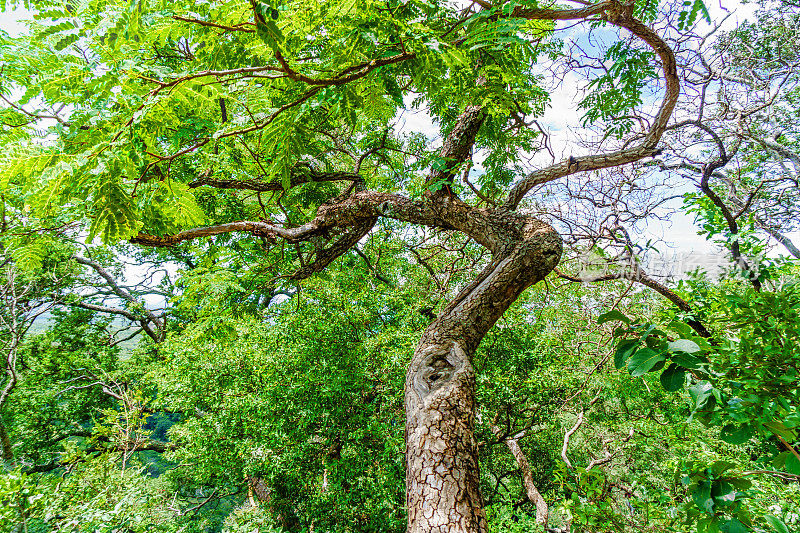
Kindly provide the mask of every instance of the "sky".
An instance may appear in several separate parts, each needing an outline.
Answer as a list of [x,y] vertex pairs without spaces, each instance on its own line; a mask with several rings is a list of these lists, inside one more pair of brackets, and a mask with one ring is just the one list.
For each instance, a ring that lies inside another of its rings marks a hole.
[[30,17],[32,13],[30,11],[19,9],[20,10],[10,11],[0,13],[0,29],[7,32],[10,36],[17,36],[21,34],[25,31],[25,26],[19,22]]

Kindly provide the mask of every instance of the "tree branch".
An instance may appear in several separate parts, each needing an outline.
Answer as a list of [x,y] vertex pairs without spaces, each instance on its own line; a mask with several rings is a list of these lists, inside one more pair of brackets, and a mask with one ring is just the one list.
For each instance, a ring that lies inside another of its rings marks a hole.
[[[283,191],[284,187],[282,183],[278,182],[266,182],[254,179],[248,180],[225,180],[215,179],[205,176],[200,176],[188,185],[191,188],[195,188],[205,185],[222,189],[227,189],[248,190],[262,192]],[[363,183],[364,179],[358,174],[346,172],[338,172],[320,173],[313,171],[308,171],[292,176],[289,188],[293,188],[306,183],[346,181],[357,182]]]
[[[607,274],[590,278],[583,278],[567,274],[555,268],[556,274],[561,278],[574,282],[585,283],[593,283],[623,279],[636,282],[651,288],[674,304],[682,311],[693,316],[694,312],[690,304],[673,291],[664,285],[646,275],[646,274],[637,264],[637,268],[633,270],[624,270],[620,272]],[[686,322],[696,333],[705,338],[711,338],[711,334],[703,324],[696,318],[692,317]]]
[[607,21],[619,27],[626,29],[653,49],[661,60],[665,87],[665,94],[658,112],[647,134],[638,146],[603,154],[573,158],[573,157],[530,174],[515,184],[509,193],[504,206],[509,209],[515,209],[527,193],[534,187],[580,171],[588,171],[617,166],[657,154],[656,147],[666,128],[669,119],[679,98],[680,86],[674,53],[668,45],[651,29],[631,15],[632,4],[621,4],[615,0],[608,0],[585,8],[566,10],[534,9],[515,8],[515,15],[534,20],[561,20],[584,19],[601,13]]
[[[544,527],[547,526],[549,511],[549,507],[533,481],[532,469],[527,457],[522,450],[519,444],[519,438],[509,437],[505,437],[503,440],[514,457],[520,469],[524,486],[529,500],[536,506],[536,523],[540,524]],[[503,437],[501,428],[493,424],[492,429],[493,433],[499,438]]]

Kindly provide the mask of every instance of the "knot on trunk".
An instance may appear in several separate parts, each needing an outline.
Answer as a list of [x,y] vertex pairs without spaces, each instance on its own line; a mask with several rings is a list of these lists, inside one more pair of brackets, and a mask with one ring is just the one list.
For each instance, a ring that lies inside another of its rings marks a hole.
[[443,381],[449,379],[452,374],[454,367],[447,359],[445,355],[440,355],[435,358],[425,370],[426,375],[425,376],[426,380],[431,384],[435,384],[438,379],[442,378]]
[[418,369],[413,380],[413,388],[420,398],[425,399],[426,403],[432,399],[432,394],[449,386],[459,384],[465,379],[472,379],[472,369],[468,357],[458,343],[450,341],[442,344],[438,344],[427,347],[422,352]]

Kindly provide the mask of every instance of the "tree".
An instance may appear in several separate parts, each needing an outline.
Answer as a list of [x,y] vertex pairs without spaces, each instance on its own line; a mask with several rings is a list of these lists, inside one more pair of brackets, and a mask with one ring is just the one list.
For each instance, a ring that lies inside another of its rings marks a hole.
[[[380,218],[456,234],[488,251],[478,273],[443,305],[422,334],[410,360],[405,382],[406,486],[409,532],[487,530],[479,484],[473,358],[485,335],[527,288],[545,278],[561,260],[562,240],[555,228],[523,209],[533,188],[577,174],[627,165],[655,155],[680,94],[676,57],[666,40],[650,27],[658,15],[650,2],[624,4],[610,0],[568,8],[541,8],[534,2],[473,2],[461,10],[443,2],[353,2],[346,0],[307,5],[300,2],[186,4],[170,2],[39,5],[32,38],[3,40],[5,118],[8,152],[0,182],[26,190],[35,215],[43,220],[87,222],[88,239],[179,249],[209,236],[258,261],[271,276],[263,287],[266,295],[320,272],[361,243]],[[591,81],[594,90],[584,102],[588,120],[609,124],[603,150],[516,175],[523,153],[534,149],[538,131],[527,116],[540,114],[548,96],[539,86],[536,65],[548,51],[556,60],[559,50],[552,42],[554,21],[572,21],[611,32],[616,40],[605,57],[613,66]],[[396,117],[404,108],[424,106],[441,127],[442,147],[430,149],[427,139],[398,132]],[[488,152],[479,190],[468,179],[473,160],[480,151]],[[660,79],[661,104],[643,103],[642,90],[654,78]],[[159,316],[133,315],[156,341],[161,339]],[[650,116],[644,129],[635,132],[628,117],[634,108]],[[703,6],[697,1],[679,19],[692,21]],[[35,127],[48,127],[53,137],[41,144]],[[631,253],[629,239],[617,243]]]
[[71,281],[72,272],[58,257],[58,250],[53,250],[53,256],[43,266],[42,272],[32,274],[21,270],[12,256],[0,244],[0,270],[4,279],[0,287],[0,301],[2,308],[0,315],[0,336],[3,346],[4,374],[0,391],[0,448],[4,465],[12,465],[15,459],[10,438],[3,418],[10,395],[18,385],[20,369],[23,363],[21,354],[23,343],[30,329],[39,318],[52,310],[62,302],[64,287]]
[[686,95],[678,121],[671,126],[667,141],[669,157],[660,166],[694,179],[699,190],[692,202],[699,217],[709,221],[708,229],[717,225],[712,219],[721,216],[725,223],[721,232],[713,233],[730,247],[733,258],[744,268],[749,268],[743,254],[756,255],[764,251],[754,234],[764,232],[795,258],[800,258],[800,251],[790,237],[791,232],[796,230],[800,160],[797,153],[797,130],[798,54],[794,44],[799,30],[797,8],[790,3],[764,4],[753,22],[745,22],[730,32],[723,32],[718,24],[705,34],[691,36],[699,45],[681,61],[681,75]]

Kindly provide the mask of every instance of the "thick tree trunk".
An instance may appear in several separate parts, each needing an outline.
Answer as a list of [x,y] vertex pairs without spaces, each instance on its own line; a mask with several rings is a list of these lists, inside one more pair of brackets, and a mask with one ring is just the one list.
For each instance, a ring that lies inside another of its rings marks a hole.
[[526,288],[542,279],[556,266],[561,254],[561,239],[551,227],[530,217],[509,212],[497,212],[486,231],[501,237],[490,265],[448,305],[423,334],[408,370],[405,388],[406,426],[406,488],[408,512],[408,533],[481,533],[487,530],[479,484],[478,451],[474,436],[475,399],[474,388],[475,378],[471,358],[488,330]]
[[474,437],[474,374],[469,356],[456,341],[449,345],[443,344],[421,345],[415,354],[413,371],[409,371],[406,388],[407,428],[407,452],[406,492],[409,516],[408,532],[481,532],[487,530],[479,486],[477,447]]

